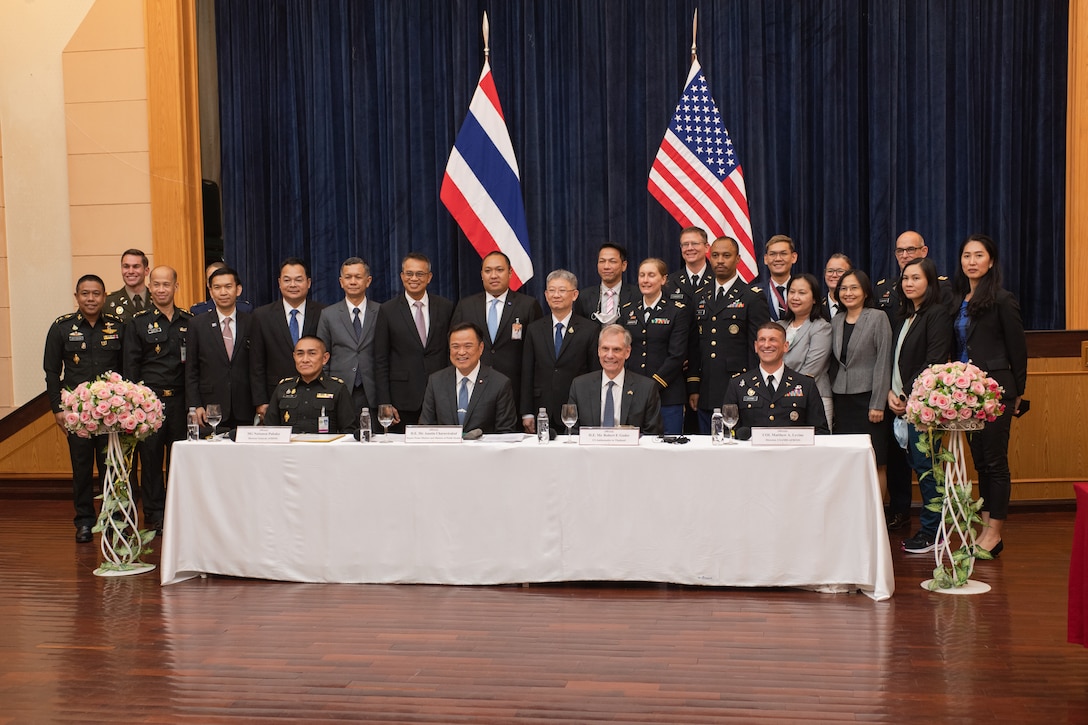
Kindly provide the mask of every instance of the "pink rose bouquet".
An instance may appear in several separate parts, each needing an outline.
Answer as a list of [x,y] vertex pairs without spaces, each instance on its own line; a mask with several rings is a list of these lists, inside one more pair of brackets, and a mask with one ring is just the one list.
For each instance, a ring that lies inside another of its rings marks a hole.
[[84,438],[115,432],[143,440],[162,427],[164,416],[162,403],[149,388],[124,379],[117,372],[109,372],[91,382],[78,385],[75,389],[61,391],[61,404],[66,429]]
[[1004,412],[1005,406],[1000,403],[1003,390],[987,373],[971,363],[957,362],[933,364],[916,378],[906,408],[906,420],[920,429],[960,426],[967,421],[992,422]]

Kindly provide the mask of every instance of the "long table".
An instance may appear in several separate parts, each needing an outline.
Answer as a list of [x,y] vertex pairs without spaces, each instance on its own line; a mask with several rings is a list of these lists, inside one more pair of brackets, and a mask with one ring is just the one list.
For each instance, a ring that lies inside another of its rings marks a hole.
[[484,584],[600,580],[738,586],[799,586],[830,590],[859,589],[878,601],[889,598],[894,590],[894,577],[875,464],[868,436],[819,436],[814,447],[711,446],[705,437],[681,446],[646,439],[637,447],[594,447],[554,442],[550,444],[470,442],[442,445],[340,441],[331,443],[243,444],[228,442],[178,442],[174,447],[170,472],[160,579],[167,585],[204,573],[301,582]]

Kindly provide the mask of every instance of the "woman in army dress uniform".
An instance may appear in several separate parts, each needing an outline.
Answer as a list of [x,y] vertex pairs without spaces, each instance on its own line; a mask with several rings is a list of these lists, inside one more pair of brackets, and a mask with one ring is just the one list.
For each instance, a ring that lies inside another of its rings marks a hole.
[[691,312],[685,302],[667,298],[661,293],[668,274],[665,262],[657,258],[648,258],[639,265],[638,282],[641,297],[626,303],[621,310],[621,318],[617,321],[632,335],[632,353],[627,362],[628,369],[651,378],[660,386],[659,390],[664,431],[665,435],[679,435],[682,431],[685,405],[687,398],[684,380],[684,367],[687,357],[688,337],[691,325]]

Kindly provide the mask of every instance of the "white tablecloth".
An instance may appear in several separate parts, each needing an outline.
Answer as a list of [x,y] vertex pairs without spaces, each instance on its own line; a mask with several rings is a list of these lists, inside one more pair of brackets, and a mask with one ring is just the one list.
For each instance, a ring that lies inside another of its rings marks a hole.
[[174,583],[202,573],[308,582],[487,584],[589,580],[650,581],[708,585],[858,588],[879,601],[892,596],[894,579],[873,455],[866,436],[831,436],[807,447],[711,446],[704,437],[682,446],[646,440],[638,447],[592,447],[554,442],[543,447],[531,439],[519,444],[472,442],[451,445],[365,444],[350,441],[256,445],[225,442],[180,442],[173,447],[161,564],[162,584]]

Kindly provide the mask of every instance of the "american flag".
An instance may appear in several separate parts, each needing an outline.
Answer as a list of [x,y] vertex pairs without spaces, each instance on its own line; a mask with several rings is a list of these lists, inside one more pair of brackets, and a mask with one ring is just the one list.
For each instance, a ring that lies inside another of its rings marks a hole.
[[468,114],[458,135],[448,161],[440,193],[440,198],[481,257],[500,250],[510,258],[512,271],[510,287],[516,290],[533,276],[526,219],[520,183],[520,173],[488,61],[486,59],[477,87],[471,100]]
[[698,61],[693,60],[683,93],[653,163],[648,180],[648,190],[682,226],[699,226],[708,232],[710,240],[729,235],[738,241],[740,248],[739,272],[744,281],[751,281],[757,273],[749,211],[742,170],[737,155]]

